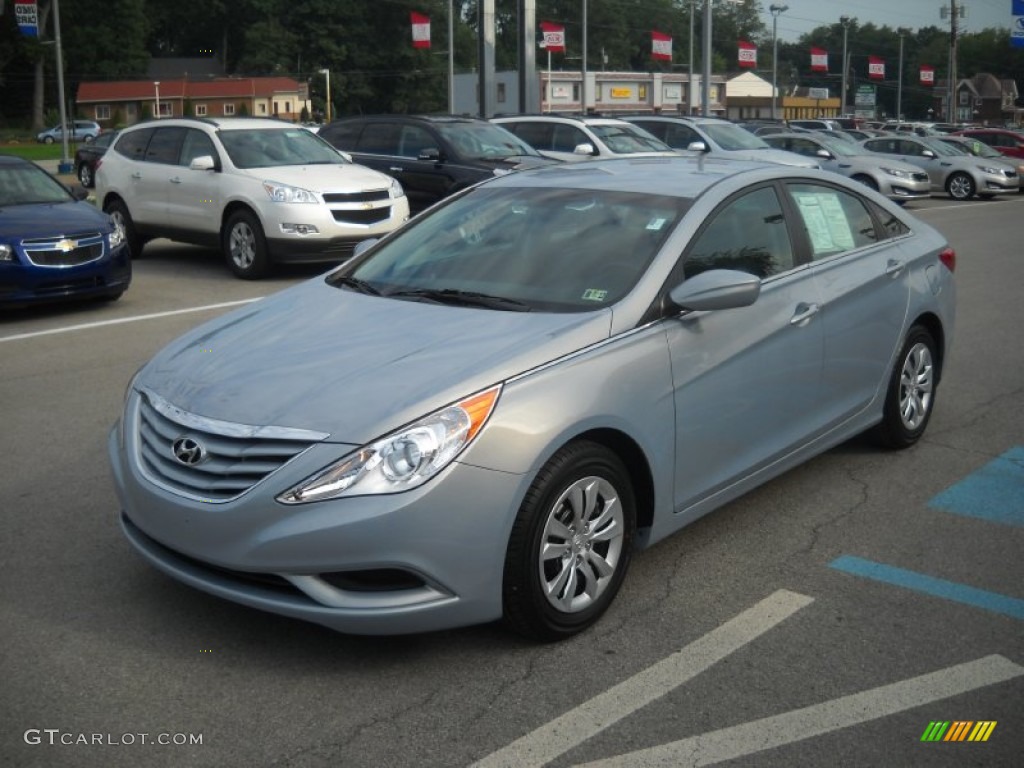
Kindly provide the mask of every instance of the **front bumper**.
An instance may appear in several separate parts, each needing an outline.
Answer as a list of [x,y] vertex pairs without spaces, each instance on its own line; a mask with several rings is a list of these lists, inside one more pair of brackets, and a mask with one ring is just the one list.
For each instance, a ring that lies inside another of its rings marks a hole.
[[132,268],[128,249],[123,245],[100,260],[77,266],[65,267],[44,267],[19,263],[0,263],[0,305],[21,305],[65,300],[112,296],[121,293],[129,287],[132,277]]
[[140,475],[134,460],[130,426],[123,446],[120,426],[111,431],[108,449],[122,509],[121,528],[136,550],[161,571],[198,589],[241,604],[355,634],[401,634],[422,632],[493,621],[502,615],[502,578],[508,535],[527,482],[526,477],[457,463],[421,488],[400,494],[359,497],[294,506],[278,504],[273,496],[343,453],[345,447],[319,443],[233,501],[215,504],[192,500],[155,486]]

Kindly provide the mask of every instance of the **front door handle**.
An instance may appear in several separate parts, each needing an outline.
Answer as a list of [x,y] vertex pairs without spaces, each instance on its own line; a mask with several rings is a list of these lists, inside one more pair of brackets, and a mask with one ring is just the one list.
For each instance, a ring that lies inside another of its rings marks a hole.
[[904,271],[905,265],[903,262],[893,259],[888,260],[885,272],[889,277],[897,277]]
[[819,305],[815,303],[808,304],[806,303],[801,303],[797,305],[796,310],[790,320],[790,325],[799,326],[805,325],[813,315],[817,314],[820,309]]
[[169,179],[170,183],[177,184],[183,183],[180,177],[173,177]]
[[390,168],[389,166],[389,171],[393,172],[400,173],[404,171],[404,168],[400,167],[391,166]]

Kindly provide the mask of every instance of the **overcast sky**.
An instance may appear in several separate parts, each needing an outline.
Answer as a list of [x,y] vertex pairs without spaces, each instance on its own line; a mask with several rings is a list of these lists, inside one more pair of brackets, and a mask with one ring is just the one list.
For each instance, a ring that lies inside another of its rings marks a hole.
[[[913,30],[932,25],[948,30],[949,20],[940,18],[940,7],[949,5],[949,0],[761,0],[764,11],[763,18],[770,32],[773,20],[767,8],[772,4],[789,6],[778,18],[778,35],[780,40],[794,41],[804,34],[819,26],[837,23],[841,15],[857,18],[860,24],[871,22],[877,26],[906,27]],[[959,0],[956,5],[966,7],[966,15],[961,21],[961,26],[969,33],[992,27],[1009,27],[1011,15],[1011,0]]]

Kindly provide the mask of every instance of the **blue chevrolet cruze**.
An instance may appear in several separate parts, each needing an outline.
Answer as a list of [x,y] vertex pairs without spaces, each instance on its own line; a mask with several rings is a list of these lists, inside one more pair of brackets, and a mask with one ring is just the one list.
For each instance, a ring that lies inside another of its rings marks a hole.
[[0,155],[0,306],[26,305],[65,299],[92,298],[115,300],[128,288],[132,275],[129,251],[125,245],[123,231],[115,227],[110,217],[82,199],[34,163],[16,157]]

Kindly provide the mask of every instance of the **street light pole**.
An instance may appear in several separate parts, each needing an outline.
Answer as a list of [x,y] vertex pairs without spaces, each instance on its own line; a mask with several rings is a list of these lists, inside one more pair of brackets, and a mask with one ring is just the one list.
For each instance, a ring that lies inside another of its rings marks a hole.
[[159,91],[160,81],[154,81],[155,95],[155,111],[154,118],[159,120],[160,116],[160,93]]
[[329,68],[319,69],[319,73],[326,75],[325,76],[326,101],[325,118],[325,122],[329,124],[331,121],[331,101],[330,78],[330,72]]
[[846,106],[847,102],[847,77],[848,71],[847,48],[847,37],[850,18],[844,15],[840,17],[840,22],[843,27],[843,43],[841,99],[840,118],[847,114]]
[[710,86],[712,66],[712,0],[704,0],[703,39],[703,54],[702,97],[702,105],[701,114],[706,117],[710,115]]
[[777,20],[779,15],[788,10],[788,6],[772,4],[769,9],[773,17],[773,56],[772,79],[772,93],[771,116],[773,120],[777,119]]
[[691,115],[694,114],[693,106],[694,88],[694,16],[696,11],[698,0],[690,0],[689,5],[689,45],[688,68],[687,97],[687,113]]
[[899,56],[898,79],[896,109],[896,118],[897,122],[902,122],[902,90],[904,43],[904,37],[907,32],[904,28],[898,28],[899,40]]

